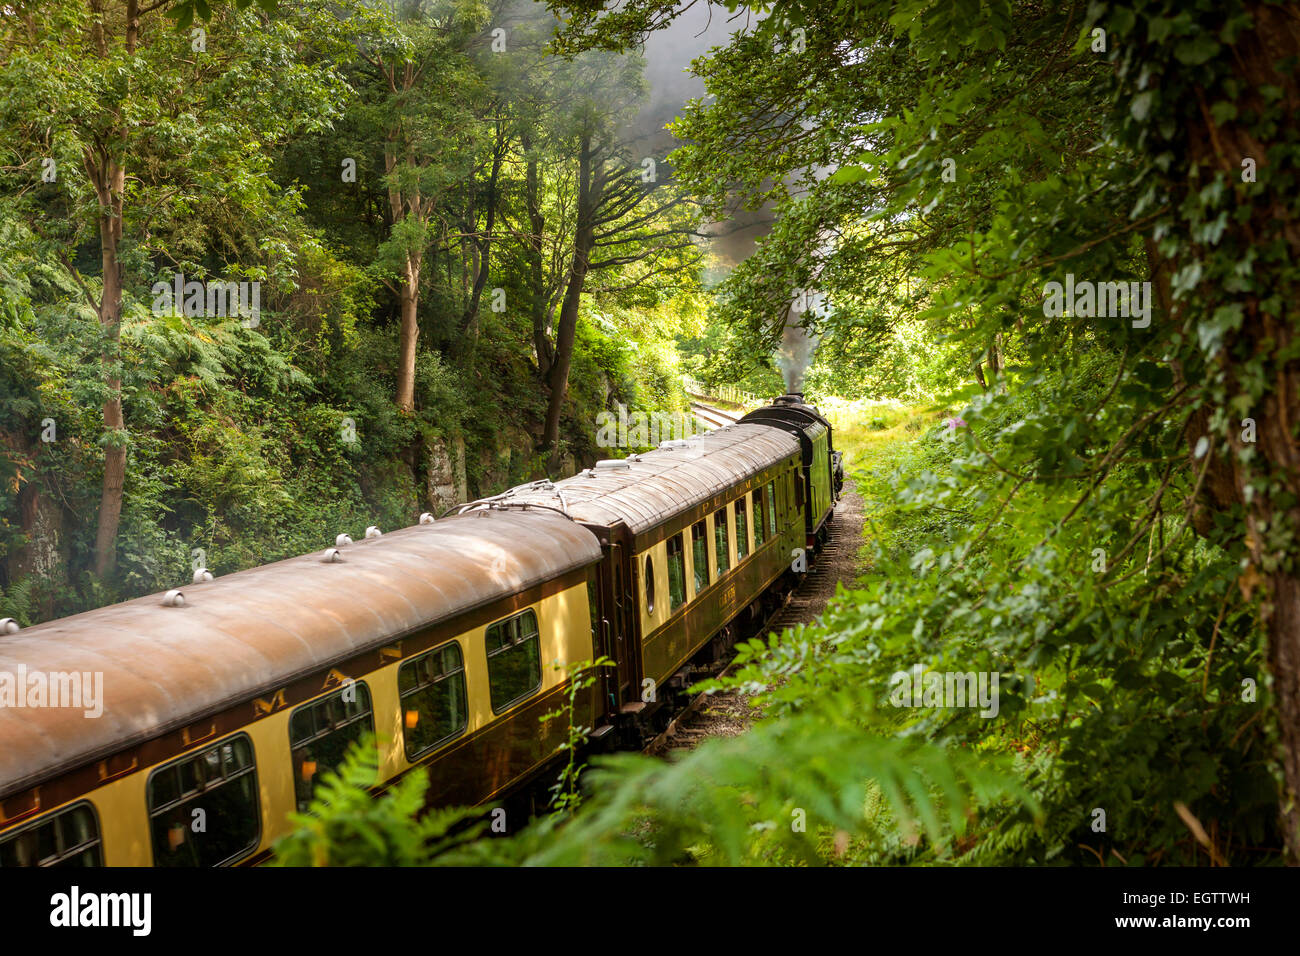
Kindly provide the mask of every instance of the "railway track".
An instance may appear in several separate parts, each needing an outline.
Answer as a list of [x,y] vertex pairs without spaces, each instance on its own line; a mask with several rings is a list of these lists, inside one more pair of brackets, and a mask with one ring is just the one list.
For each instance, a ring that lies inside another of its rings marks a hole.
[[739,420],[740,413],[729,412],[692,399],[690,406],[692,412],[698,421],[708,430],[734,423]]
[[[855,549],[860,536],[861,522],[851,519],[860,513],[854,508],[854,515],[846,514],[858,501],[850,485],[846,486],[845,494],[837,504],[829,538],[812,569],[765,622],[760,633],[765,636],[801,624],[810,623],[821,614],[840,581],[845,579],[846,558],[852,558],[845,549]],[[672,720],[664,731],[654,738],[644,749],[644,753],[653,755],[662,753],[674,745],[675,740],[700,713],[702,706],[712,695],[701,693],[696,695]],[[728,663],[717,676],[730,676],[735,666],[733,661]],[[705,732],[686,731],[693,738],[686,746],[709,734]]]

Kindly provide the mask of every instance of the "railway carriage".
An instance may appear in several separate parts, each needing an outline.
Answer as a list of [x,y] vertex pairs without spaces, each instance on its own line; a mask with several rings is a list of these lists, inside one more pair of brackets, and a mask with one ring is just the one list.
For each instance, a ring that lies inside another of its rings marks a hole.
[[260,862],[288,829],[287,814],[307,807],[316,781],[362,735],[373,731],[379,746],[376,790],[384,789],[419,764],[429,767],[432,804],[484,804],[531,793],[548,783],[568,726],[540,719],[568,694],[566,666],[605,654],[616,664],[579,697],[577,719],[592,729],[592,747],[635,746],[662,727],[685,688],[739,638],[755,632],[795,581],[802,551],[823,538],[836,493],[829,424],[794,395],[735,424],[621,460],[600,462],[568,480],[533,482],[460,507],[444,519],[247,571],[0,636],[0,677],[21,673],[65,681],[103,675],[102,713],[0,700],[0,865],[223,865]]
[[803,452],[797,436],[755,421],[728,425],[688,440],[668,442],[652,452],[601,462],[570,479],[530,483],[468,507],[557,507],[589,529],[599,540],[604,554],[597,580],[601,647],[618,667],[603,680],[604,722],[597,732],[621,731],[616,738],[625,745],[663,725],[666,705],[690,685],[699,665],[718,658],[740,635],[758,624],[775,596],[794,584],[793,564],[805,542],[806,511],[800,474]]
[[568,728],[538,721],[565,693],[566,676],[552,664],[592,657],[591,595],[600,550],[594,536],[567,518],[540,511],[479,513],[359,541],[328,555],[294,558],[185,588],[182,603],[153,596],[39,625],[0,639],[0,673],[103,675],[102,717],[67,707],[0,707],[0,864],[204,865],[257,862],[286,830],[286,814],[306,806],[317,778],[363,733],[374,730],[380,747],[377,787],[384,788],[419,763],[430,766],[431,798],[440,803],[482,804],[507,792],[547,763]]

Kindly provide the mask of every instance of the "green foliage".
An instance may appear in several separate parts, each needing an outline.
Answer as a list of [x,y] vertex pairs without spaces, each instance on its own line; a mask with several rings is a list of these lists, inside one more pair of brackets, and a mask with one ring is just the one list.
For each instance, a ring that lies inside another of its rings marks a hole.
[[560,829],[543,834],[548,838],[525,859],[532,865],[673,865],[685,863],[732,865],[815,863],[839,857],[844,840],[888,832],[918,852],[923,846],[946,858],[968,826],[967,813],[974,807],[1002,801],[1028,807],[1031,801],[1004,767],[907,740],[892,740],[860,732],[849,710],[855,704],[849,696],[823,690],[813,711],[794,719],[762,723],[742,737],[708,741],[681,759],[667,763],[631,754],[599,759],[588,776],[588,797],[582,811]]
[[416,767],[377,797],[370,792],[376,773],[374,738],[363,738],[351,746],[339,771],[324,770],[307,811],[289,816],[296,829],[276,842],[271,865],[284,867],[365,866],[411,866],[434,865],[440,856],[476,837],[485,824],[470,822],[481,814],[472,810],[438,810],[422,813],[428,783],[426,767]]
[[579,753],[588,741],[592,728],[578,723],[577,702],[582,691],[589,689],[597,683],[600,669],[617,666],[605,655],[593,660],[587,660],[566,666],[567,690],[565,702],[562,706],[539,717],[539,722],[544,724],[553,719],[564,719],[567,729],[567,739],[559,745],[559,752],[566,754],[566,761],[550,790],[552,794],[551,805],[556,816],[564,816],[573,812],[581,803],[579,783],[585,765],[579,763]]
[[[1078,379],[1067,383],[1051,376],[1020,395],[1001,396],[978,414],[962,412],[970,428],[932,427],[909,440],[906,426],[885,442],[843,429],[867,518],[864,579],[832,604],[819,627],[742,651],[747,663],[734,679],[750,689],[765,688],[764,705],[774,718],[799,713],[827,686],[862,688],[858,711],[876,732],[932,741],[952,752],[975,751],[1016,756],[1021,782],[1043,809],[1038,821],[1010,807],[993,808],[967,843],[963,863],[1196,863],[1199,851],[1172,807],[1175,800],[1189,805],[1200,820],[1215,821],[1217,849],[1226,859],[1256,863],[1275,859],[1277,801],[1265,734],[1257,727],[1258,704],[1242,699],[1242,678],[1264,682],[1256,614],[1223,585],[1232,579],[1226,555],[1205,545],[1146,550],[1152,530],[1139,527],[1143,549],[1119,560],[1133,529],[1128,523],[1063,523],[1082,483],[1027,484],[1007,500],[1018,480],[987,464],[1011,458],[1025,428],[1046,426],[1033,411],[1092,407],[1109,387],[1104,363],[1077,362]],[[891,675],[917,666],[940,671],[1001,672],[1001,708],[996,718],[982,718],[977,711],[923,708],[902,712],[889,705]],[[916,860],[910,848],[877,842],[860,857],[875,863]],[[1134,498],[1154,492],[1156,482],[1129,468],[1125,474]],[[1113,507],[1130,516],[1140,510],[1117,489]],[[1106,833],[1091,831],[1093,808],[1107,811]],[[1095,570],[1094,547],[1110,556],[1106,572]],[[1172,535],[1176,521],[1165,518],[1162,533]]]
[[[144,16],[133,58],[117,30],[103,55],[92,41],[88,7],[70,2],[19,6],[0,31],[0,127],[7,131],[0,181],[0,544],[0,584],[28,623],[184,583],[199,559],[220,574],[318,549],[342,530],[401,527],[448,502],[431,500],[430,469],[451,468],[459,494],[474,498],[546,472],[536,444],[549,390],[535,351],[529,280],[522,164],[530,154],[540,160],[545,273],[563,278],[572,227],[572,106],[545,98],[616,69],[628,98],[638,93],[640,61],[599,57],[570,69],[545,56],[541,21],[511,29],[512,58],[484,55],[488,8],[474,0],[400,9],[299,0],[267,7],[245,3],[174,4]],[[631,263],[587,295],[561,424],[570,469],[607,454],[594,447],[596,415],[618,403],[647,410],[678,408],[672,341],[690,275],[646,277]],[[90,141],[118,143],[127,171],[122,220],[123,321],[119,341],[100,324],[99,202],[80,160]],[[262,314],[255,328],[215,317],[155,314],[152,286],[179,271],[189,278],[260,281]],[[404,414],[392,401],[400,365],[394,284],[407,251],[423,254],[414,412]],[[88,574],[100,501],[104,448],[127,448],[126,476],[115,575],[99,582]],[[126,428],[108,432],[101,415],[119,375]],[[398,96],[384,74],[410,63],[414,81]],[[393,222],[389,188],[419,199]],[[193,50],[189,16],[206,31],[208,49]],[[470,274],[482,264],[489,280],[476,303]],[[395,129],[403,148],[386,161],[383,145]],[[57,441],[40,440],[47,419],[56,422]],[[355,182],[341,176],[343,159],[356,161]],[[41,179],[47,157],[58,171],[52,182]],[[500,148],[500,176],[488,176]]]
[[[891,673],[914,666],[1005,673],[1007,702],[996,721],[928,708],[900,716],[862,703],[866,727],[954,747],[1023,754],[1022,778],[1046,809],[1042,824],[1000,809],[967,854],[979,862],[1197,862],[1207,852],[1174,812],[1175,801],[1204,823],[1215,860],[1272,862],[1284,841],[1274,815],[1295,801],[1276,792],[1278,742],[1296,766],[1295,670],[1284,651],[1294,583],[1297,488],[1289,461],[1296,440],[1294,320],[1297,138],[1295,29],[1282,4],[1097,2],[1089,5],[883,3],[867,0],[829,7],[791,0],[697,64],[710,89],[675,125],[687,144],[672,157],[678,174],[703,197],[707,212],[770,203],[777,222],[756,253],[720,286],[718,314],[738,331],[740,368],[776,346],[791,290],[816,286],[832,305],[813,325],[825,344],[809,389],[872,397],[933,398],[951,418],[899,453],[900,472],[859,474],[869,498],[872,576],[828,613],[824,627],[754,652],[744,682],[767,689],[766,707],[795,717],[826,687],[857,687],[883,701]],[[565,50],[623,46],[679,15],[673,4],[640,0],[611,9],[596,1],[554,4],[566,14]],[[1145,316],[1049,314],[1043,296],[1068,273],[1081,279],[1150,283]],[[1282,688],[1274,699],[1242,692],[1273,679]],[[1110,814],[1104,834],[1088,826],[1094,807]]]

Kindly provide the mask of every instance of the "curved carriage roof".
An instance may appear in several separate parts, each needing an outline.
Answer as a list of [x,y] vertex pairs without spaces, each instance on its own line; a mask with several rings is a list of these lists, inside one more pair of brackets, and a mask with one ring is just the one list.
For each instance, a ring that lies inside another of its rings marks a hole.
[[738,423],[717,428],[690,439],[683,447],[667,446],[622,460],[613,467],[597,467],[558,482],[540,482],[519,486],[489,501],[536,504],[560,509],[580,522],[609,527],[622,520],[633,534],[640,534],[707,500],[723,490],[801,451],[796,437],[771,425]]
[[154,595],[30,627],[0,639],[0,673],[103,672],[103,716],[91,719],[75,708],[0,708],[0,796],[199,719],[433,623],[449,619],[600,560],[600,546],[591,532],[567,518],[546,511],[478,512],[399,530],[345,546],[341,563],[326,563],[322,552],[281,561],[183,588],[185,607],[167,607]]

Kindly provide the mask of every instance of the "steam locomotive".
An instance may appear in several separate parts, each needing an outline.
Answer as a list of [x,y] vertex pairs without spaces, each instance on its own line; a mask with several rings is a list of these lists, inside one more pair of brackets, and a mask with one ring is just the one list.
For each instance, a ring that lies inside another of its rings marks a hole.
[[533,482],[458,507],[441,519],[353,542],[342,535],[334,548],[217,578],[198,573],[194,585],[26,628],[0,621],[0,866],[124,865],[189,866],[249,864],[265,860],[288,827],[287,813],[307,808],[323,771],[338,765],[350,744],[370,733],[377,740],[377,792],[417,766],[429,767],[431,803],[475,805],[521,798],[549,780],[568,725],[543,717],[567,699],[574,666],[605,655],[615,663],[578,695],[577,720],[589,727],[591,748],[637,746],[662,728],[696,676],[764,622],[825,542],[844,475],[828,422],[796,392],[750,412],[734,424],[622,459],[604,460],[566,480]]

